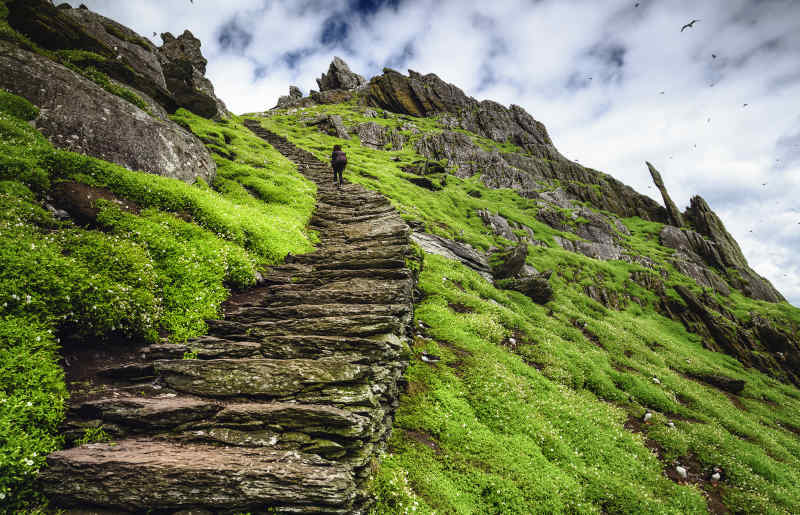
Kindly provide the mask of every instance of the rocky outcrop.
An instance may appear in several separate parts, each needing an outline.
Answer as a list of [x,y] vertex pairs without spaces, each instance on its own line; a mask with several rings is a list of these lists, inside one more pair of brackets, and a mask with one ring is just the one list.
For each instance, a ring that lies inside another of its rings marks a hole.
[[153,98],[169,112],[175,111],[178,107],[167,88],[156,46],[127,27],[87,9],[56,8],[47,0],[15,0],[8,3],[10,25],[42,47],[51,50],[84,50],[96,54],[101,58],[84,62],[79,58],[71,58],[77,66],[91,65],[118,81],[136,89]]
[[278,101],[275,109],[288,107],[295,106],[303,97],[302,93],[297,86],[292,85],[289,89],[289,95],[281,96]]
[[646,162],[647,167],[656,186],[660,192],[668,213],[670,223],[676,227],[681,227],[684,225],[683,218],[680,211],[674,203],[669,195],[658,170],[650,163]]
[[513,247],[493,252],[490,258],[490,263],[492,270],[492,274],[495,279],[505,279],[519,276],[525,264],[528,253],[528,248],[527,243],[521,243]]
[[257,513],[340,514],[363,513],[370,503],[365,487],[390,431],[408,353],[407,334],[413,310],[412,299],[415,277],[406,264],[418,259],[409,246],[409,229],[386,198],[352,183],[335,190],[326,164],[254,123],[247,125],[294,162],[318,187],[318,203],[311,225],[321,235],[319,249],[310,254],[290,257],[284,265],[274,267],[259,288],[233,296],[224,306],[224,319],[209,322],[211,334],[180,345],[165,343],[142,349],[143,361],[104,368],[102,379],[92,381],[88,390],[73,392],[65,434],[72,441],[85,427],[102,427],[115,441],[81,445],[51,454],[41,477],[41,487],[55,506],[90,511],[100,508],[118,511],[172,513]]
[[203,56],[200,49],[201,43],[189,30],[185,30],[181,35],[176,38],[168,32],[161,34],[163,44],[159,53],[164,76],[167,86],[179,106],[184,107],[196,114],[208,118],[230,116],[223,102],[215,96],[213,85],[205,76],[207,60]]
[[349,134],[343,123],[342,118],[337,115],[322,115],[307,122],[307,125],[316,126],[321,131],[332,136],[338,137],[342,139],[349,139]]
[[554,292],[548,280],[553,272],[547,271],[534,275],[511,280],[505,287],[522,293],[538,304],[544,304],[553,299]]
[[[729,354],[746,366],[755,368],[782,380],[800,384],[800,375],[796,366],[800,361],[800,341],[777,328],[769,321],[760,317],[755,317],[749,322],[742,321],[715,300],[713,296],[707,294],[695,295],[686,287],[678,285],[674,288],[684,302],[678,302],[665,297],[662,301],[662,310],[666,315],[682,322],[688,330],[704,337],[704,346],[712,350]],[[723,389],[738,388],[734,383],[724,387],[723,382],[708,378],[700,379]],[[769,338],[768,333],[773,333],[774,340]]]
[[0,87],[26,98],[41,109],[39,116],[35,121],[36,126],[57,147],[83,153],[119,164],[127,168],[179,179],[191,183],[199,179],[211,182],[216,174],[216,165],[203,144],[193,135],[169,120],[154,118],[129,102],[104,90],[92,82],[72,71],[48,59],[4,41],[0,41]]
[[426,252],[442,256],[459,262],[472,269],[490,282],[493,278],[488,261],[485,255],[471,246],[467,244],[460,243],[434,234],[419,232],[413,232],[410,238]]
[[390,145],[391,150],[402,150],[405,140],[402,134],[397,131],[374,122],[368,122],[359,124],[354,127],[355,131],[359,138],[362,145],[370,148],[379,149],[383,149],[386,145]]
[[357,88],[367,83],[366,79],[362,76],[352,72],[346,62],[335,56],[329,67],[328,72],[316,80],[321,92],[332,90],[349,90]]
[[711,209],[703,198],[695,195],[690,201],[690,205],[685,214],[686,219],[690,222],[698,233],[708,239],[713,245],[713,249],[706,250],[707,245],[697,244],[693,247],[700,250],[699,254],[707,259],[707,263],[718,268],[725,273],[730,284],[741,291],[749,297],[770,302],[780,302],[785,300],[769,281],[755,273],[749,266],[738,244],[726,229],[722,221]]
[[229,116],[223,103],[215,95],[211,83],[204,77],[206,61],[200,52],[200,42],[187,31],[177,38],[163,33],[164,45],[160,48],[127,27],[87,9],[56,8],[48,0],[13,0],[7,4],[9,8],[9,24],[37,44],[49,50],[81,50],[94,53],[94,57],[75,55],[66,58],[79,67],[94,67],[116,80],[141,92],[151,98],[171,114],[181,106],[205,118]]

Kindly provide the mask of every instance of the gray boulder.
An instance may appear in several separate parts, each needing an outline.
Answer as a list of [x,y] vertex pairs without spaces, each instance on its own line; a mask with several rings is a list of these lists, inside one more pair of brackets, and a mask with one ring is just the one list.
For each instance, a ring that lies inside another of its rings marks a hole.
[[334,136],[344,139],[349,139],[349,135],[340,116],[338,115],[323,115],[308,122],[308,125],[317,126],[319,130],[328,134]]
[[337,89],[349,90],[357,88],[367,83],[366,79],[362,76],[352,72],[347,64],[340,57],[334,57],[329,67],[328,73],[321,76],[317,81],[320,92]]
[[207,60],[203,56],[200,49],[202,43],[187,29],[177,38],[168,32],[160,35],[164,43],[160,48],[160,59],[167,87],[175,98],[178,105],[206,118],[225,117],[230,114],[222,101],[215,96],[213,85],[205,76]]
[[535,303],[544,304],[553,298],[553,289],[549,282],[552,271],[546,271],[539,274],[515,279],[507,285],[507,288],[520,292],[532,299]]
[[26,98],[40,108],[40,115],[35,121],[37,127],[57,147],[83,153],[122,165],[127,168],[179,179],[191,183],[200,178],[210,183],[215,176],[216,166],[208,151],[196,137],[169,120],[154,118],[129,102],[107,92],[92,82],[64,67],[35,53],[29,52],[4,41],[0,41],[0,87]]
[[492,267],[492,274],[497,279],[502,279],[515,277],[519,275],[524,267],[528,252],[528,248],[527,243],[520,243],[514,247],[504,250],[493,252],[490,262]]
[[411,233],[411,240],[418,244],[425,252],[440,255],[459,262],[472,269],[489,281],[493,279],[488,261],[485,255],[467,244],[463,244],[440,236],[427,233],[417,232]]

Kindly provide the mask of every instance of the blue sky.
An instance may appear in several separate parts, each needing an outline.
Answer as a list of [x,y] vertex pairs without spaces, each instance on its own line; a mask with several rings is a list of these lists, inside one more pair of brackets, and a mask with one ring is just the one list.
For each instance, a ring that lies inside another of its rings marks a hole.
[[[292,83],[307,93],[335,55],[344,58],[353,70],[369,78],[387,66],[403,71],[433,72],[477,98],[521,105],[545,125],[559,150],[568,157],[610,174],[661,202],[643,162],[648,159],[660,170],[674,200],[683,209],[693,194],[701,194],[722,218],[756,271],[770,279],[793,304],[800,306],[800,120],[800,0],[496,0],[492,2],[462,0],[154,0],[82,0],[89,8],[127,25],[160,45],[153,33],[169,31],[176,35],[188,28],[200,39],[209,62],[207,73],[219,95],[235,113],[268,110]],[[701,20],[681,33],[681,27],[692,19]]]

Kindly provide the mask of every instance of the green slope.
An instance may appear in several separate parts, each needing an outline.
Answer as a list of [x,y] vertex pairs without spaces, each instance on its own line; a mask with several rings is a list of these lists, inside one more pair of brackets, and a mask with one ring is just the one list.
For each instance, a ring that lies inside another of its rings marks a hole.
[[[325,160],[334,142],[343,144],[351,159],[344,177],[386,194],[407,220],[423,223],[427,231],[468,243],[480,249],[509,244],[491,233],[474,212],[484,208],[531,228],[544,247],[530,247],[528,262],[540,270],[553,269],[554,300],[541,307],[519,293],[496,288],[466,267],[428,254],[418,287],[425,295],[417,308],[415,324],[424,324],[415,338],[407,391],[397,414],[396,429],[373,484],[377,513],[433,513],[637,512],[700,513],[723,504],[736,513],[791,513],[800,511],[800,414],[800,391],[703,347],[701,338],[657,313],[657,296],[630,279],[632,273],[652,273],[638,264],[599,261],[560,249],[552,236],[577,239],[574,233],[557,231],[537,220],[538,205],[509,190],[487,190],[477,177],[462,180],[450,175],[438,192],[416,186],[400,168],[422,160],[409,142],[402,150],[372,150],[322,133],[302,121],[323,113],[339,113],[347,125],[370,120],[397,128],[412,122],[421,133],[405,132],[410,141],[441,129],[435,120],[409,117],[365,118],[361,109],[349,104],[279,112],[259,121]],[[80,341],[152,341],[160,336],[179,341],[202,333],[231,289],[253,285],[257,269],[312,248],[315,236],[304,230],[313,209],[314,188],[277,152],[244,128],[239,117],[215,123],[179,110],[173,119],[194,131],[215,155],[219,174],[213,185],[193,185],[127,170],[102,161],[55,149],[25,122],[36,115],[35,108],[18,97],[0,92],[0,409],[0,495],[5,508],[30,512],[40,502],[30,486],[47,453],[60,445],[57,431],[67,394],[57,355],[58,337]],[[93,229],[58,220],[45,207],[48,193],[64,181],[102,188],[139,206],[133,213],[103,201]],[[671,252],[657,244],[660,224],[627,218],[624,245],[658,262],[670,273],[664,288],[673,297],[675,284],[702,291],[666,261]],[[800,323],[800,312],[787,304],[757,302],[736,293],[716,299],[742,319],[758,314],[787,323]],[[747,383],[738,397],[689,378],[701,374],[721,374]],[[608,309],[583,294],[586,285],[599,285],[627,300],[622,310]],[[679,484],[666,477],[676,460],[691,469],[690,484]],[[722,466],[725,476],[717,487],[701,476],[713,466]],[[443,356],[434,366],[417,359],[423,351]],[[480,145],[506,151],[516,149],[473,136]],[[647,409],[655,414],[647,424],[639,422]],[[428,177],[441,186],[444,174]]]
[[[262,119],[261,124],[325,159],[334,143],[342,144],[350,157],[345,177],[386,194],[407,219],[424,223],[426,230],[485,249],[510,243],[494,236],[474,213],[483,208],[530,227],[546,247],[530,247],[528,262],[539,270],[553,269],[554,300],[541,307],[519,293],[496,289],[469,269],[437,256],[427,255],[419,286],[425,297],[416,310],[416,322],[426,324],[413,345],[415,357],[424,351],[444,356],[435,366],[414,358],[407,374],[409,385],[397,415],[396,430],[373,487],[378,500],[374,513],[645,513],[701,513],[708,510],[756,513],[795,513],[800,511],[800,414],[800,390],[744,366],[729,356],[704,349],[701,337],[657,313],[657,295],[629,279],[632,273],[653,273],[640,265],[616,261],[600,261],[562,250],[552,240],[554,234],[577,240],[572,232],[561,233],[536,220],[537,204],[509,190],[487,190],[476,177],[463,180],[448,175],[443,189],[435,192],[412,184],[401,168],[423,158],[413,151],[413,140],[439,128],[435,120],[393,115],[368,119],[355,104],[278,111]],[[407,132],[404,150],[374,150],[362,147],[355,136],[346,141],[323,133],[307,123],[322,113],[340,114],[346,126],[371,120],[397,129],[411,121],[422,133]],[[682,285],[701,293],[694,281],[676,271],[667,260],[672,251],[657,244],[661,225],[636,218],[623,221],[631,232],[623,244],[667,269],[666,293],[678,298],[672,287]],[[716,299],[744,320],[757,313],[790,324],[800,322],[800,311],[790,305],[753,301],[737,293]],[[708,373],[746,381],[745,390],[737,397],[690,378]],[[598,285],[628,301],[625,309],[610,310],[583,294],[585,285]],[[689,468],[689,482],[681,485],[668,478],[676,462]],[[722,467],[724,479],[716,487],[707,479],[713,466]],[[473,136],[481,145],[511,150]],[[655,414],[646,424],[639,422],[648,409]]]
[[[70,345],[153,342],[160,337],[178,341],[206,333],[206,319],[215,318],[231,290],[255,285],[258,270],[282,260],[288,252],[303,253],[313,249],[314,235],[304,230],[313,210],[315,186],[296,172],[295,166],[244,127],[237,118],[215,124],[180,110],[173,119],[196,128],[212,148],[224,149],[229,159],[217,155],[218,177],[213,185],[186,183],[126,169],[103,161],[55,149],[26,122],[36,116],[36,108],[21,98],[0,90],[0,502],[4,509],[28,510],[39,502],[31,484],[46,455],[61,445],[57,426],[62,421],[66,391],[57,351],[60,338],[69,340]],[[48,194],[61,184],[76,185],[135,203],[134,211],[123,210],[113,201],[97,199],[98,214],[90,229],[57,219],[46,207]]]

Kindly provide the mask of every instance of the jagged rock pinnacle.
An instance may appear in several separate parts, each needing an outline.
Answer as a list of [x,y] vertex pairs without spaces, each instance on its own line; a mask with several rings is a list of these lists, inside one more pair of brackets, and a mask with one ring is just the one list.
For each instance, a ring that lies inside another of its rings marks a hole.
[[677,227],[682,227],[684,224],[683,218],[680,211],[674,203],[669,195],[659,172],[650,162],[646,162],[652,178],[656,186],[660,191],[671,222]]
[[334,57],[327,74],[323,74],[317,81],[320,91],[324,91],[336,89],[341,89],[348,90],[357,88],[367,83],[367,80],[362,76],[351,71],[349,67],[345,61],[338,57]]

